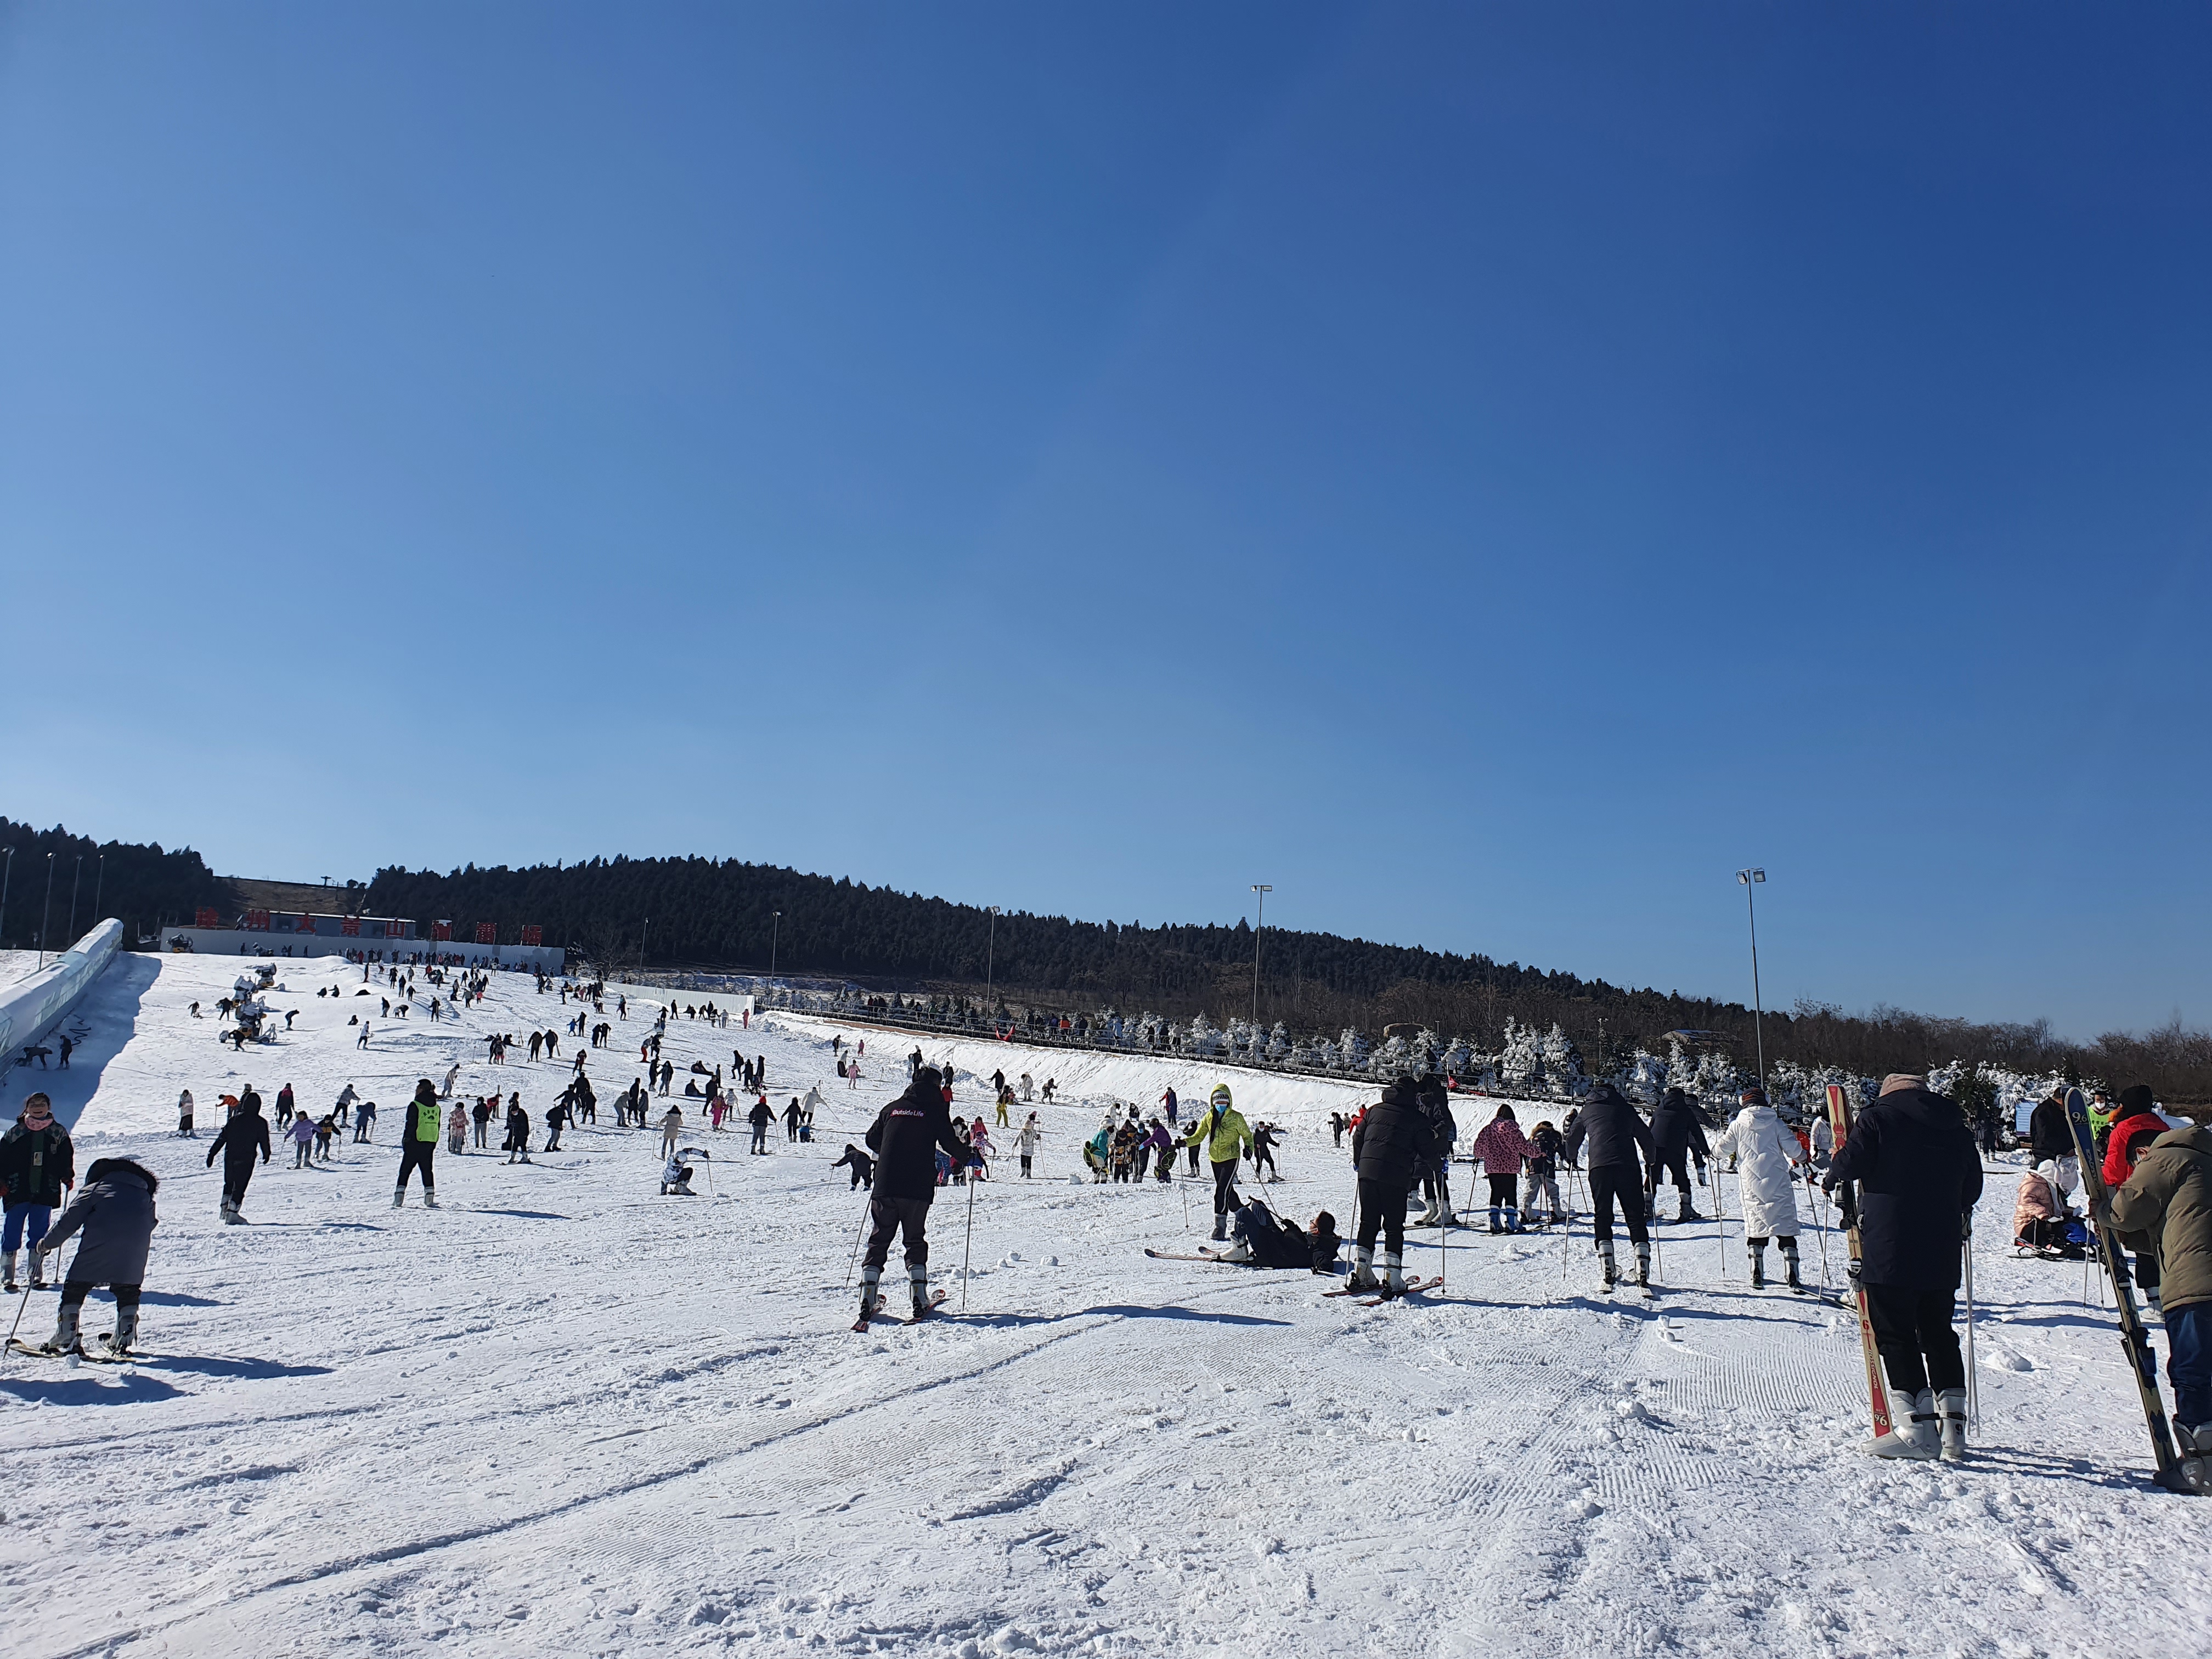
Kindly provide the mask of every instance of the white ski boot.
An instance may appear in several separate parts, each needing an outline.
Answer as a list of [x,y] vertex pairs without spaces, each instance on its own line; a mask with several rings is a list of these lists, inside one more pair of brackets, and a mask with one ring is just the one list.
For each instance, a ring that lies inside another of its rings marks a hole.
[[1648,1292],[1651,1288],[1650,1269],[1651,1266],[1651,1252],[1649,1244],[1640,1244],[1636,1247],[1637,1266],[1637,1285]]
[[1353,1268],[1346,1282],[1346,1290],[1372,1291],[1381,1287],[1373,1270],[1374,1252],[1371,1246],[1355,1247]]
[[10,1251],[6,1254],[5,1263],[4,1285],[0,1286],[8,1294],[15,1294],[20,1288],[17,1278],[17,1252]]
[[931,1301],[926,1264],[910,1264],[908,1269],[913,1317],[918,1319],[927,1316],[930,1310]]
[[[1868,1449],[1874,1455],[1895,1459],[1934,1460],[1940,1455],[1940,1426],[1936,1395],[1932,1390],[1923,1389],[1910,1397],[1908,1417],[1887,1433],[1868,1443]],[[1893,1412],[1901,1397],[1892,1395]]]
[[59,1310],[55,1336],[43,1349],[48,1353],[61,1354],[79,1352],[81,1304],[65,1303]]
[[1406,1281],[1402,1264],[1402,1252],[1386,1250],[1383,1256],[1384,1273],[1384,1295],[1394,1297],[1402,1296],[1406,1291]]
[[433,1188],[426,1187],[422,1194],[422,1201],[425,1207],[432,1209],[440,1207]]
[[392,1208],[398,1209],[404,1207],[405,1200],[405,1189],[402,1188],[395,1190]]
[[1233,1262],[1248,1262],[1253,1259],[1253,1253],[1249,1239],[1241,1236],[1235,1238],[1227,1250],[1218,1254],[1218,1260]]
[[873,1316],[881,1305],[880,1282],[881,1269],[872,1265],[862,1268],[860,1303],[860,1318],[865,1320]]
[[1601,1262],[1602,1289],[1609,1294],[1619,1282],[1615,1255],[1612,1243],[1608,1241],[1599,1245],[1598,1249]]
[[139,1320],[138,1304],[133,1304],[127,1306],[118,1306],[116,1328],[110,1341],[111,1351],[118,1356],[131,1352],[136,1341]]
[[1943,1462],[1962,1462],[1966,1455],[1967,1409],[1966,1391],[1962,1389],[1947,1389],[1937,1395],[1940,1419],[1940,1455]]

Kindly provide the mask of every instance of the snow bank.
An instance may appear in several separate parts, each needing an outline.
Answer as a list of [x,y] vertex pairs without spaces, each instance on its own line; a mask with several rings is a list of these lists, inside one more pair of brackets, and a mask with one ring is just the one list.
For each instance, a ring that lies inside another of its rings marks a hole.
[[55,957],[42,972],[35,972],[0,992],[0,1057],[19,1046],[32,1045],[64,1020],[114,957],[123,939],[124,924],[118,919],[101,921],[68,951]]

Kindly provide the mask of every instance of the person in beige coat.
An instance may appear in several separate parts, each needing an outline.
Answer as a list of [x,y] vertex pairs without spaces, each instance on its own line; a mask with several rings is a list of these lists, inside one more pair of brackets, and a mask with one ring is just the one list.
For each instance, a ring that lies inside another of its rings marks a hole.
[[2109,1199],[2109,1215],[2096,1218],[2122,1231],[2148,1234],[2155,1239],[2160,1269],[2160,1307],[2170,1344],[2168,1374],[2174,1392],[2174,1419],[2185,1479],[2198,1494],[2212,1493],[2212,1129],[2201,1125],[2168,1132],[2133,1149],[2136,1162],[2129,1179]]

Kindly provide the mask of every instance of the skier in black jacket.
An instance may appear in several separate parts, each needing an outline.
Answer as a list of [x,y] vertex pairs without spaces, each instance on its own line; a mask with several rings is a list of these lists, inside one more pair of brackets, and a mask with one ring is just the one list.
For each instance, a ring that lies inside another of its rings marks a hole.
[[2076,1155],[2062,1093],[2054,1093],[2038,1104],[2032,1111],[2029,1126],[2031,1165],[2039,1165],[2044,1162],[2074,1158]]
[[1649,1287],[1650,1250],[1644,1216],[1643,1164],[1656,1165],[1656,1155],[1650,1129],[1635,1109],[1609,1083],[1595,1086],[1567,1133],[1563,1147],[1571,1168],[1585,1140],[1589,1146],[1588,1178],[1593,1210],[1593,1236],[1601,1263],[1604,1287],[1609,1291],[1618,1280],[1612,1238],[1612,1211],[1617,1198],[1638,1258],[1638,1283]]
[[895,1232],[902,1234],[915,1317],[924,1317],[928,1311],[927,1218],[936,1188],[936,1152],[940,1148],[962,1168],[981,1162],[971,1147],[954,1133],[937,1070],[927,1066],[918,1067],[907,1091],[884,1107],[865,1136],[868,1148],[878,1155],[870,1203],[872,1229],[864,1257],[860,1304],[862,1318],[873,1313],[880,1302],[879,1282]]
[[[1352,1139],[1360,1213],[1353,1269],[1347,1285],[1356,1289],[1383,1288],[1388,1295],[1404,1291],[1403,1239],[1407,1194],[1414,1181],[1432,1170],[1440,1152],[1435,1124],[1419,1098],[1418,1085],[1411,1077],[1401,1077],[1388,1085],[1380,1101],[1366,1108]],[[1383,1232],[1385,1278],[1378,1282],[1373,1269],[1374,1246],[1378,1227]]]
[[1662,1173],[1670,1174],[1678,1191],[1679,1202],[1677,1221],[1684,1223],[1704,1219],[1694,1209],[1686,1164],[1693,1157],[1701,1172],[1711,1158],[1702,1115],[1696,1105],[1680,1088],[1668,1088],[1649,1123],[1656,1156],[1648,1177],[1645,1196],[1652,1201],[1652,1219],[1657,1220],[1656,1200],[1657,1182]]
[[220,1215],[225,1222],[242,1222],[242,1201],[253,1171],[256,1147],[264,1165],[271,1158],[268,1121],[262,1115],[259,1096],[249,1089],[209,1148],[205,1164],[211,1168],[218,1152],[225,1157],[225,1174]]
[[1913,1074],[1885,1077],[1878,1099],[1859,1114],[1823,1183],[1831,1193],[1843,1182],[1857,1182],[1863,1283],[1871,1324],[1893,1392],[1911,1401],[1909,1422],[1869,1445],[1877,1455],[1921,1459],[1965,1455],[1965,1369],[1952,1320],[1961,1268],[1962,1243],[1982,1188],[1981,1157],[1959,1107]]

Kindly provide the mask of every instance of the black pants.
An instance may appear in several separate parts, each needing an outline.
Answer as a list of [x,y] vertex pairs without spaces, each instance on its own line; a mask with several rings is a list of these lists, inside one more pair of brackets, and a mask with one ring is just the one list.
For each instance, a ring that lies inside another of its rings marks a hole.
[[1214,1180],[1213,1210],[1217,1215],[1226,1214],[1242,1206],[1236,1201],[1235,1182],[1240,1161],[1233,1157],[1231,1160],[1212,1160],[1212,1166]]
[[1643,1188],[1632,1164],[1592,1165],[1587,1174],[1593,1211],[1594,1238],[1600,1245],[1612,1242],[1613,1206],[1617,1198],[1632,1242],[1640,1246],[1648,1243]]
[[[61,1297],[61,1307],[81,1306],[91,1291],[98,1287],[95,1282],[71,1279],[64,1283]],[[141,1300],[141,1285],[137,1284],[117,1284],[111,1286],[118,1311],[137,1309]]]
[[1650,1188],[1655,1194],[1661,1182],[1662,1175],[1670,1177],[1674,1186],[1685,1194],[1690,1190],[1691,1183],[1688,1170],[1688,1158],[1686,1151],[1666,1158],[1653,1170]]
[[1254,1170],[1255,1182],[1261,1179],[1263,1168],[1272,1170],[1274,1166],[1274,1158],[1271,1148],[1255,1148],[1253,1153]]
[[1866,1285],[1868,1313],[1892,1390],[1904,1393],[1964,1388],[1965,1375],[1960,1345],[1952,1324],[1954,1295],[1952,1290],[1924,1291],[1906,1287]]
[[1019,1155],[1020,1172],[1023,1177],[1030,1178],[1032,1172],[1032,1155],[1025,1153]]
[[1502,1208],[1510,1212],[1517,1213],[1516,1200],[1517,1176],[1489,1174],[1487,1177],[1489,1187],[1488,1207],[1493,1211]]
[[435,1190],[433,1162],[435,1145],[406,1139],[403,1140],[403,1156],[395,1190],[404,1191],[410,1173],[420,1169],[422,1189],[427,1193]]
[[1200,1150],[1194,1143],[1188,1147],[1189,1173],[1195,1175],[1199,1172]]
[[854,1164],[851,1168],[851,1179],[848,1190],[857,1189],[864,1184],[867,1178],[859,1166]]
[[1360,1177],[1355,1183],[1360,1214],[1358,1243],[1361,1249],[1372,1250],[1379,1228],[1382,1234],[1386,1251],[1402,1254],[1407,1189],[1402,1185]]
[[234,1209],[240,1206],[254,1170],[253,1161],[249,1158],[243,1160],[226,1159],[223,1193]]
[[927,1264],[929,1247],[924,1232],[932,1200],[930,1197],[911,1199],[872,1196],[870,1212],[872,1225],[863,1260],[866,1266],[880,1270],[886,1263],[894,1233],[903,1231],[904,1258],[910,1267]]

